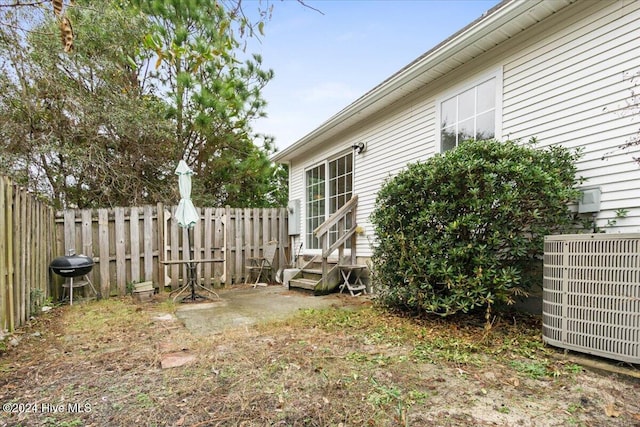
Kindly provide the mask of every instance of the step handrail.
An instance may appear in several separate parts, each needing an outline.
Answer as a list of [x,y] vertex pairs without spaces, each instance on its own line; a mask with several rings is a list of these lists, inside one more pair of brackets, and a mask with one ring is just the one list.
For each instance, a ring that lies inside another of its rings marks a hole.
[[[356,236],[357,224],[356,219],[358,196],[354,195],[351,199],[314,230],[314,235],[319,239],[322,250],[322,275],[323,285],[327,285],[328,275],[328,258],[335,250],[339,250],[339,262],[342,262],[346,242],[351,240],[351,264],[356,264]],[[339,230],[337,240],[331,245],[329,245],[329,232],[334,225],[342,223],[346,224],[347,215],[351,215],[352,222],[351,228],[344,233]]]
[[330,229],[341,219],[346,216],[346,214],[353,210],[357,207],[358,197],[357,195],[354,195],[349,201],[334,213],[324,222],[317,227],[313,232],[316,237],[319,238],[329,232]]

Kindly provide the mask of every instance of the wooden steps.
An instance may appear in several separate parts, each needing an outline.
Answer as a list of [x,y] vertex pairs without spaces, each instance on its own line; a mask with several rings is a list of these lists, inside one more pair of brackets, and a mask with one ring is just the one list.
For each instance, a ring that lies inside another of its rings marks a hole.
[[322,270],[317,268],[313,268],[315,265],[311,265],[312,268],[304,268],[289,281],[289,287],[300,288],[315,291],[316,288],[322,280]]
[[330,263],[326,283],[323,281],[322,268],[322,263],[315,260],[313,260],[306,264],[294,277],[289,280],[289,287],[303,289],[312,291],[317,295],[326,294],[334,291],[339,284],[339,273],[337,267],[337,263]]
[[[314,294],[318,295],[332,293],[342,283],[341,270],[338,264],[345,266],[354,266],[357,261],[356,253],[357,245],[357,233],[363,230],[357,224],[357,214],[358,196],[353,194],[350,199],[334,212],[321,224],[313,232],[318,244],[313,248],[321,250],[306,265],[302,266],[302,270],[289,280],[289,288],[313,289]],[[349,255],[345,255],[345,249],[349,249]]]
[[290,279],[289,284],[290,288],[299,288],[314,291],[316,286],[318,285],[318,280],[314,279],[296,278],[298,279]]

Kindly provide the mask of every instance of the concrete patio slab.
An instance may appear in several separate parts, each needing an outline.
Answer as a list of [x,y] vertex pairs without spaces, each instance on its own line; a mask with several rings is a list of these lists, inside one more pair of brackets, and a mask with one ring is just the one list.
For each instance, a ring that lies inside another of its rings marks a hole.
[[335,294],[316,296],[303,291],[292,291],[280,286],[257,287],[247,286],[240,286],[216,291],[221,298],[198,303],[180,303],[175,314],[185,325],[190,332],[198,335],[219,334],[230,328],[245,327],[262,321],[286,318],[294,314],[301,309],[320,308],[345,305],[345,299],[353,297]]

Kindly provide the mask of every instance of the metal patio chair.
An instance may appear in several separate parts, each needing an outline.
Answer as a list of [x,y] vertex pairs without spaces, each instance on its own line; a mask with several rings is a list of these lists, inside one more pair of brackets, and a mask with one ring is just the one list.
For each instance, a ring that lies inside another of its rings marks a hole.
[[273,265],[278,245],[277,241],[273,240],[264,245],[263,250],[263,255],[259,257],[252,257],[248,258],[249,265],[247,267],[250,276],[255,273],[256,275],[256,279],[253,286],[254,288],[259,285],[263,285],[260,280],[265,274],[268,278],[267,280],[271,281],[273,273]]

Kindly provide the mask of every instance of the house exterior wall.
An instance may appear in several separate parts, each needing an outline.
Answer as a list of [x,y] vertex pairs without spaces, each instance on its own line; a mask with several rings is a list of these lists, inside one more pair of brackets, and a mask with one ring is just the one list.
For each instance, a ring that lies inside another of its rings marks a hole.
[[[640,51],[637,47],[640,36],[640,4],[636,2],[599,2],[594,7],[552,21],[555,30],[547,37],[532,44],[518,54],[513,55],[504,62],[504,94],[503,127],[510,137],[526,139],[535,135],[542,145],[561,144],[568,147],[583,147],[583,155],[577,164],[579,174],[588,179],[581,187],[600,186],[602,193],[601,211],[598,217],[598,226],[605,227],[608,221],[617,220],[617,225],[606,231],[623,232],[640,232],[640,170],[629,152],[615,149],[639,131],[640,126],[629,117],[624,117],[613,112],[624,105],[630,94],[631,83],[623,77],[625,72],[640,70]],[[630,210],[626,218],[615,219],[616,209]]]
[[[322,148],[298,157],[290,165],[290,199],[301,199],[304,231],[304,170],[359,141],[367,142],[367,150],[354,157],[354,193],[359,196],[358,223],[365,228],[365,235],[358,237],[358,256],[369,257],[374,234],[369,217],[374,208],[377,192],[386,178],[395,174],[409,163],[427,159],[438,151],[436,112],[438,101],[451,90],[488,73],[497,73],[502,90],[501,109],[496,138],[528,141],[532,136],[538,139],[540,146],[559,144],[569,147],[583,147],[583,157],[578,163],[579,174],[588,179],[581,187],[600,187],[602,191],[602,209],[597,218],[597,224],[608,232],[640,232],[640,170],[631,157],[640,157],[640,150],[622,151],[615,149],[638,131],[639,125],[630,118],[614,113],[631,94],[631,83],[623,77],[625,72],[640,70],[640,50],[636,47],[640,34],[640,2],[617,1],[613,2],[578,2],[445,76],[407,96],[397,103],[336,137]],[[628,209],[626,218],[616,218],[616,209]],[[606,226],[611,219],[617,221],[616,226]]]

